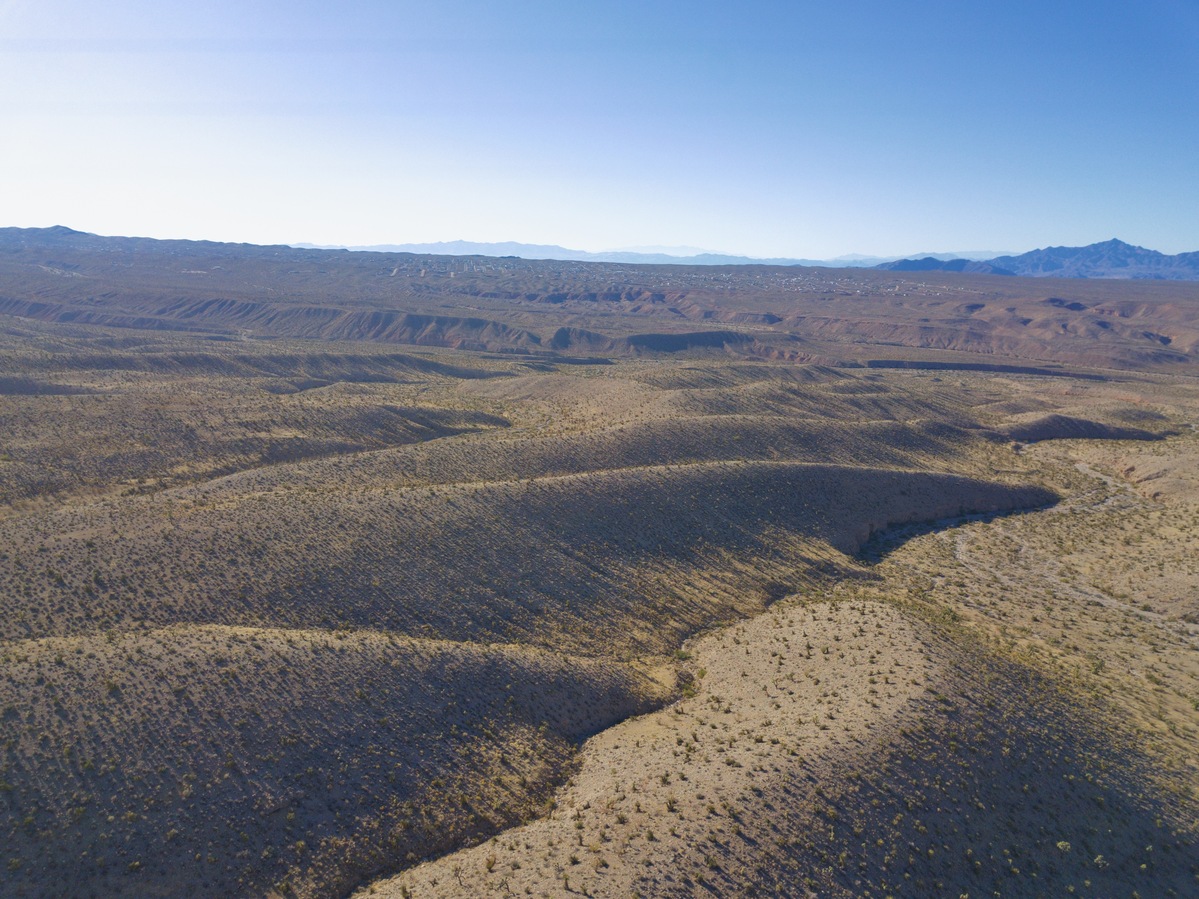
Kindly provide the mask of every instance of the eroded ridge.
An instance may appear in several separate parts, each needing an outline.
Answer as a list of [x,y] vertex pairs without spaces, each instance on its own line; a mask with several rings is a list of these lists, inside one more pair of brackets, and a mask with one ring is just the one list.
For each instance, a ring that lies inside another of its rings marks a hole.
[[554,810],[545,818],[371,887],[369,893],[386,896],[466,896],[531,892],[536,895],[559,895],[564,891],[607,896],[686,894],[703,886],[718,893],[746,884],[745,870],[761,860],[764,844],[778,848],[806,831],[828,769],[858,758],[909,713],[937,668],[915,627],[893,608],[877,603],[782,604],[757,618],[697,639],[689,648],[694,693],[666,709],[622,722],[586,743],[580,772],[557,797]]
[[1086,707],[1041,672],[988,649],[948,621],[901,612],[875,588],[846,584],[836,600],[778,604],[761,617],[698,640],[691,646],[694,694],[667,709],[623,722],[586,743],[581,771],[557,796],[548,817],[368,887],[360,896],[590,895],[595,896],[815,895],[839,897],[957,895],[1130,895],[1142,888],[1186,896],[1196,881],[1192,834],[1159,790],[1137,748],[1110,730],[1099,706]]

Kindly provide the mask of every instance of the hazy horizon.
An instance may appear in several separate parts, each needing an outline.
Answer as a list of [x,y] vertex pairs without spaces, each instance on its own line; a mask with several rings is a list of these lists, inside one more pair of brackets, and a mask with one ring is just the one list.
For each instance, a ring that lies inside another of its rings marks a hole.
[[[668,255],[682,258],[705,255],[726,256],[741,256],[754,259],[784,258],[807,259],[819,258],[802,252],[771,255],[760,253],[734,253],[719,249],[686,246],[636,245],[591,248],[571,246],[558,242],[538,243],[520,240],[475,240],[467,238],[454,238],[443,240],[418,240],[382,242],[367,244],[349,244],[341,243],[319,244],[309,241],[286,241],[286,245],[300,247],[363,250],[392,246],[451,246],[463,244],[500,247],[511,245],[539,247],[555,247],[559,249],[596,255],[601,254],[633,253],[651,255]],[[907,258],[917,256],[962,254],[963,258],[990,258],[1002,255],[1015,255],[1029,250],[932,249],[899,254],[880,254],[865,252],[847,252],[827,257],[818,257],[827,261],[860,259]]]
[[1199,145],[1199,8],[1171,1],[1034,4],[1026,0],[988,9],[938,2],[913,12],[888,3],[751,5],[604,2],[576,8],[538,1],[502,8],[473,0],[438,4],[359,2],[333,7],[309,2],[195,5],[118,0],[99,14],[76,0],[0,0],[0,106],[13,136],[0,150],[7,222],[24,226],[62,225],[98,233],[270,243],[369,245],[457,240],[553,244],[595,252],[626,246],[702,247],[733,255],[829,259],[855,254],[897,258],[930,248],[1079,246],[1113,237],[1170,254],[1199,248],[1199,180],[1193,175],[1194,146]]

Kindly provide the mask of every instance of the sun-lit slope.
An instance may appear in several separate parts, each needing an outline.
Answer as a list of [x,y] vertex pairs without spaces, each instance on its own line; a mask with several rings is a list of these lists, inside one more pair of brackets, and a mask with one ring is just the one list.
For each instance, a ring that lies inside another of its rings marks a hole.
[[795,584],[891,524],[959,514],[1043,505],[1054,498],[1050,492],[939,474],[839,466],[752,462],[664,466],[515,481],[404,489],[359,489],[336,493],[300,489],[241,495],[210,504],[194,487],[0,521],[3,635],[11,639],[182,622],[306,627],[351,624],[452,639],[523,642],[563,649],[643,653],[671,651],[690,632],[728,615],[756,613],[780,584]]
[[815,366],[696,364],[678,370],[653,366],[615,371],[601,367],[564,367],[558,371],[460,383],[453,392],[438,395],[439,403],[475,402],[513,422],[509,430],[397,447],[365,456],[348,456],[303,464],[261,468],[211,482],[204,490],[210,500],[251,492],[303,486],[309,489],[394,487],[517,479],[666,464],[744,460],[780,460],[967,472],[985,475],[1008,464],[992,461],[1005,438],[982,427],[973,409],[991,398],[982,379],[975,385],[982,398],[918,377],[896,376],[897,384],[880,383],[878,375],[861,376]]
[[1147,894],[1183,895],[1194,884],[1193,839],[1180,832],[1169,806],[1149,791],[1144,767],[1094,725],[1085,710],[1034,673],[898,612],[894,606],[860,598],[832,603],[778,604],[769,613],[693,643],[694,696],[652,715],[625,722],[587,742],[580,771],[560,793],[551,816],[371,886],[357,895],[462,897],[497,894],[628,896],[754,895],[911,896],[982,894],[1096,896]]
[[575,433],[553,435],[488,433],[484,436],[403,446],[372,453],[366,458],[351,455],[298,465],[283,465],[246,471],[205,484],[201,492],[208,502],[218,502],[244,493],[305,487],[314,491],[411,487],[538,478],[669,464],[676,465],[726,461],[781,461],[941,470],[981,470],[971,456],[993,450],[998,438],[981,430],[933,421],[817,421],[778,416],[744,416],[660,418]]
[[[147,492],[244,471],[211,487],[224,495],[302,483],[318,488],[325,481],[372,487],[523,478],[666,463],[742,459],[780,459],[955,470],[979,446],[1000,437],[979,429],[978,403],[1005,395],[972,377],[978,398],[931,378],[761,363],[739,364],[694,361],[686,365],[554,366],[481,359],[459,353],[419,356],[380,351],[371,354],[298,341],[270,346],[233,342],[208,346],[195,338],[99,331],[94,335],[0,334],[0,347],[22,376],[0,380],[0,423],[10,435],[0,456],[0,501],[64,500],[114,492]],[[510,438],[444,441],[438,438],[512,423]],[[312,458],[329,460],[327,467],[278,464]]]
[[1194,430],[1186,435],[1156,444],[1101,443],[1097,442],[1071,444],[1070,454],[1130,484],[1141,495],[1164,504],[1162,518],[1168,520],[1184,516],[1190,518],[1193,514],[1193,507],[1199,503],[1199,448]]
[[434,358],[386,352],[367,353],[311,344],[278,344],[267,347],[236,342],[212,344],[157,335],[110,334],[72,335],[0,331],[0,507],[54,499],[60,501],[106,492],[145,491],[298,459],[328,457],[419,442],[470,431],[506,426],[507,421],[459,402],[432,403],[425,392],[465,380],[504,373],[503,368],[469,367]]
[[1066,689],[1037,670],[992,655],[968,640],[934,641],[934,658],[941,664],[918,711],[901,723],[898,739],[842,768],[823,792],[816,791],[812,828],[827,827],[828,844],[794,836],[791,859],[772,870],[756,872],[749,882],[769,890],[811,876],[819,894],[852,897],[867,895],[1066,895],[1105,896],[1130,895],[1188,895],[1199,876],[1193,814],[1160,787],[1152,763],[1122,729],[1112,708]]
[[[168,470],[190,485],[153,477],[120,492],[13,510],[0,524],[1,707],[19,733],[2,771],[16,883],[30,894],[64,878],[96,893],[258,893],[285,882],[302,895],[327,895],[534,816],[572,766],[574,740],[661,701],[665,688],[621,662],[666,654],[711,624],[760,612],[785,592],[853,568],[849,554],[873,532],[894,523],[1050,503],[1050,492],[972,479],[950,471],[982,472],[1004,445],[976,426],[969,401],[922,385],[915,391],[828,369],[704,364],[676,376],[648,365],[624,377],[597,366],[536,373],[496,362],[486,380],[455,369],[402,372],[376,357],[320,362],[307,344],[265,362],[259,351],[228,357],[246,372],[196,374],[214,359],[150,344],[162,370],[48,367],[33,379],[38,390],[17,395],[50,470],[86,483],[92,467],[114,483],[124,464]],[[250,452],[235,458],[231,475],[209,477],[240,429],[273,440],[353,433],[362,442],[328,456],[275,464]],[[135,360],[137,349],[125,346],[96,359]],[[170,422],[194,426],[172,442]],[[128,455],[139,440],[153,456]],[[330,384],[302,381],[319,370]],[[78,403],[44,418],[55,403]]]
[[74,895],[261,895],[285,881],[301,896],[341,893],[377,869],[448,848],[533,814],[570,767],[574,742],[659,701],[664,687],[626,666],[507,646],[468,646],[367,632],[290,631],[210,627],[159,630],[130,635],[25,641],[0,648],[0,711],[6,742],[0,778],[0,820],[4,835],[4,895]]
[[[448,858],[408,873],[422,894],[586,890],[595,895],[884,895],[1189,893],[1195,842],[1175,820],[1194,811],[1194,510],[1172,498],[1193,493],[1193,408],[1158,375],[1068,374],[1059,362],[1190,370],[1198,286],[1085,284],[919,273],[616,267],[130,242],[59,234],[52,258],[31,245],[0,260],[10,288],[0,305],[0,555],[0,892],[193,895],[340,894],[446,851]],[[1056,497],[1067,497],[1044,512],[917,527],[860,555],[862,543],[890,525],[1052,504]],[[661,707],[682,663],[681,705],[599,734],[580,760],[577,741],[629,715]],[[546,814],[559,786],[557,813],[467,852],[453,851]],[[394,351],[394,343],[502,349]],[[1163,437],[1108,449],[1094,437]],[[808,605],[776,602],[799,590]]]
[[[596,896],[691,895],[706,887],[721,896],[745,884],[746,864],[773,862],[778,839],[789,836],[797,818],[810,817],[813,780],[827,775],[827,760],[887,733],[921,694],[933,668],[917,630],[893,610],[876,604],[803,607],[784,602],[765,615],[689,643],[692,695],[657,713],[621,723],[585,744],[580,771],[559,794],[552,815],[373,886],[369,891],[382,896],[473,896],[504,892],[560,895],[565,889]],[[772,829],[769,842],[758,831]]]
[[[1186,555],[1195,527],[1187,469],[1195,438],[1187,435],[1151,442],[1057,441],[1036,450],[1037,464],[1051,469],[1064,455],[1072,499],[1046,512],[965,524],[889,546],[877,587],[843,586],[838,623],[822,643],[813,625],[827,615],[812,604],[800,644],[786,602],[748,625],[731,627],[721,648],[702,640],[690,647],[705,675],[696,682],[708,714],[698,719],[693,704],[624,724],[588,744],[582,774],[562,794],[555,816],[374,886],[383,895],[480,895],[489,890],[559,894],[566,888],[598,896],[740,894],[865,896],[986,895],[1191,896],[1196,882],[1194,627],[1169,604],[1194,595],[1195,565]],[[1152,502],[1073,469],[1077,457],[1124,476],[1143,494],[1149,484],[1135,481],[1141,466],[1168,490]],[[891,665],[896,646],[923,652],[923,663],[906,670]],[[893,621],[897,598],[937,624]],[[898,713],[886,705],[900,686],[916,688],[917,700]],[[1134,400],[1168,409],[1174,399],[1152,393]],[[790,755],[792,738],[810,726],[797,763]],[[755,627],[771,618],[766,646],[754,642]],[[809,641],[818,668],[801,675],[807,649]],[[835,667],[844,652],[855,679]],[[1091,410],[1097,421],[1113,418],[1103,405]],[[821,737],[837,737],[843,745],[830,752]],[[712,767],[695,764],[705,749]],[[881,626],[887,640],[868,642]]]
[[[101,331],[92,336],[0,334],[0,348],[20,377],[0,378],[0,424],[8,435],[0,457],[0,502],[28,507],[28,499],[63,501],[114,492],[148,492],[243,471],[247,476],[219,481],[221,492],[266,489],[289,483],[319,484],[324,479],[369,486],[509,479],[676,462],[734,459],[783,459],[891,466],[953,468],[969,446],[986,440],[961,392],[886,384],[878,374],[860,375],[818,366],[698,363],[679,368],[645,365],[629,373],[606,366],[565,366],[536,372],[525,365],[442,352],[441,356],[337,351],[303,341],[269,346],[235,343],[208,346],[196,339]],[[469,431],[492,430],[513,424],[512,438],[428,442]],[[327,468],[279,465],[313,458],[331,460]]]
[[[1051,441],[1024,449],[1023,456],[1068,487],[1066,500],[1041,514],[965,524],[950,531],[913,537],[876,569],[902,571],[906,588],[953,608],[961,619],[1024,659],[1036,662],[1054,679],[1086,694],[1102,695],[1118,712],[1114,717],[1137,735],[1137,752],[1193,800],[1199,798],[1199,637],[1199,509],[1195,504],[1195,460],[1199,455],[1196,432],[1190,431],[1159,441]],[[1139,470],[1159,478],[1136,482]]]
[[403,404],[405,397],[330,387],[319,397],[306,396],[268,399],[232,385],[167,382],[148,389],[101,396],[0,397],[0,425],[9,435],[0,464],[0,506],[53,495],[68,496],[117,489],[136,491],[206,479],[228,473],[307,458],[336,456],[429,440],[473,430],[506,426],[504,419],[476,412]]

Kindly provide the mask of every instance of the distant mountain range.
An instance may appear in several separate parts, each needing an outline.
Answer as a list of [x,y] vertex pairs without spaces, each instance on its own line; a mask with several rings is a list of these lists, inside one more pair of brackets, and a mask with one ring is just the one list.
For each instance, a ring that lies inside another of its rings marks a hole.
[[[1169,255],[1114,239],[1081,247],[1050,247],[1016,255],[990,255],[983,251],[919,254],[908,259],[853,255],[824,260],[789,258],[761,258],[704,252],[689,256],[643,251],[656,249],[686,252],[692,247],[636,248],[593,253],[551,245],[526,244],[517,242],[481,243],[464,241],[370,246],[321,246],[303,243],[286,245],[295,249],[410,253],[420,255],[509,257],[522,259],[664,265],[718,266],[749,265],[842,268],[871,268],[905,273],[935,271],[1034,277],[1099,279],[1199,281],[1199,250]],[[99,245],[118,241],[127,246],[144,246],[157,252],[169,252],[173,248],[208,247],[215,253],[276,251],[284,249],[202,241],[166,241],[143,238],[107,238],[59,226],[43,229],[0,228],[0,244],[11,234],[12,240],[64,241],[73,245]]]
[[1083,247],[1052,247],[1034,250],[1020,255],[1004,255],[981,261],[962,258],[946,260],[933,257],[905,259],[877,264],[874,268],[903,272],[928,271],[953,271],[1036,277],[1120,279],[1199,280],[1199,251],[1168,255],[1113,239]]
[[932,257],[915,258],[886,262],[872,267],[885,270],[904,272],[935,271],[947,271],[986,274],[1014,275],[1014,272],[997,266],[987,261],[970,260],[963,258],[945,260]]
[[636,248],[596,252],[569,249],[561,246],[505,242],[474,242],[466,241],[342,247],[293,244],[296,248],[338,249],[460,256],[464,255],[633,264],[805,266],[842,268],[867,267],[903,272],[941,271],[1037,277],[1123,279],[1199,280],[1199,251],[1169,255],[1114,239],[1082,247],[1050,247],[1021,254],[1000,254],[990,251],[966,251],[919,254],[909,258],[869,256],[854,254],[824,260],[786,257],[762,258],[702,251],[686,247]]
[[[474,242],[458,240],[443,242],[360,246],[320,245],[296,243],[290,246],[305,249],[347,249],[353,251],[386,252],[443,255],[470,255],[575,261],[610,262],[631,264],[720,265],[748,265],[839,267],[869,267],[896,260],[901,257],[883,257],[854,254],[823,260],[784,257],[762,258],[711,252],[689,247],[669,247],[635,248],[593,252],[571,249],[556,245],[543,245],[514,242]],[[992,251],[960,251],[952,253],[917,254],[935,261],[946,261],[958,259],[976,260],[998,255]]]

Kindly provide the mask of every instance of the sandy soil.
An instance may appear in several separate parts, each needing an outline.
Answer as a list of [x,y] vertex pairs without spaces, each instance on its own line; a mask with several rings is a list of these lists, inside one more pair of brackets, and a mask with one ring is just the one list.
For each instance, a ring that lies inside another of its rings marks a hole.
[[705,885],[717,895],[739,883],[741,869],[754,864],[760,843],[787,839],[795,822],[788,808],[808,801],[833,764],[861,754],[900,720],[934,670],[915,628],[895,610],[876,603],[784,604],[750,621],[695,640],[688,648],[695,694],[659,712],[624,721],[586,743],[581,771],[559,795],[550,816],[372,887],[360,895],[458,896],[515,893],[548,896],[570,891],[599,896],[662,895]]

